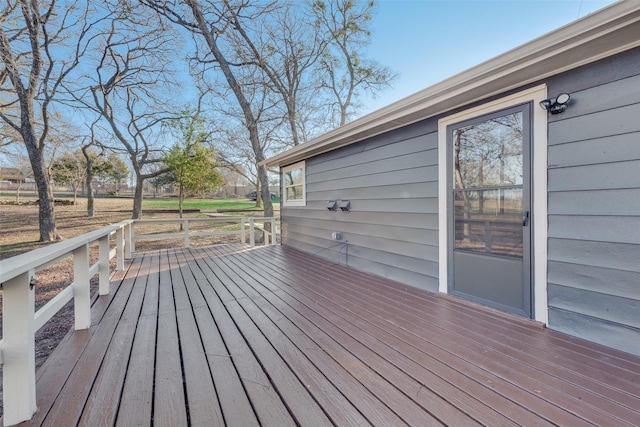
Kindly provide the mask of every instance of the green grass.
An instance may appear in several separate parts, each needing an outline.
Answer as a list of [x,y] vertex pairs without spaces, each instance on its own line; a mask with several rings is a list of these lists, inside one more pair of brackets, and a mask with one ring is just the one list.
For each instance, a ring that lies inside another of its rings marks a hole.
[[[185,199],[183,203],[183,209],[199,209],[203,211],[209,211],[221,209],[263,210],[255,207],[255,202],[242,198],[217,198],[215,199]],[[178,198],[172,198],[152,199],[147,197],[143,201],[143,209],[178,209]],[[277,208],[276,200],[274,202],[274,208]]]

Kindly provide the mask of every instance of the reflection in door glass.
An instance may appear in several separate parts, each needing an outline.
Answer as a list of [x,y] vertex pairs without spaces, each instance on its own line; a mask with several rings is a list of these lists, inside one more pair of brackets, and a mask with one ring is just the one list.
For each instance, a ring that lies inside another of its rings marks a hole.
[[523,199],[523,113],[519,111],[454,129],[453,134],[454,230],[455,228],[454,249],[493,255],[522,258],[523,254],[523,232],[522,227]]
[[455,130],[453,135],[454,149],[454,188],[461,189],[476,187],[511,185],[522,184],[523,180],[522,168],[523,126],[523,115],[521,111],[459,128]]
[[454,209],[455,235],[455,249],[487,254],[521,258],[523,254],[522,209],[522,187],[514,186],[515,187],[486,190],[469,190],[455,191]]

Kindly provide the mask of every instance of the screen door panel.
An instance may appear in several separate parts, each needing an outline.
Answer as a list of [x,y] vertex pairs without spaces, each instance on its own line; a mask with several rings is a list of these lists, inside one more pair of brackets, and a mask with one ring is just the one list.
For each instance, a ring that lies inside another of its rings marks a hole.
[[529,196],[529,155],[530,133],[528,105],[467,121],[449,128],[449,144],[451,165],[450,198],[450,271],[452,275],[450,286],[451,293],[522,315],[530,316],[530,279],[528,271],[530,265]]

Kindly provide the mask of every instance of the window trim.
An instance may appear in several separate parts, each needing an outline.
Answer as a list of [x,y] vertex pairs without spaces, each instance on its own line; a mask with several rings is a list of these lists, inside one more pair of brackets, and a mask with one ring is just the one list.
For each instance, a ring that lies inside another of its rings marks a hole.
[[[282,168],[282,200],[283,206],[306,206],[306,165],[304,160],[299,162],[292,164]],[[302,198],[294,200],[288,200],[287,194],[288,196],[287,188],[292,187],[286,185],[286,181],[283,176],[288,172],[295,169],[302,169]]]

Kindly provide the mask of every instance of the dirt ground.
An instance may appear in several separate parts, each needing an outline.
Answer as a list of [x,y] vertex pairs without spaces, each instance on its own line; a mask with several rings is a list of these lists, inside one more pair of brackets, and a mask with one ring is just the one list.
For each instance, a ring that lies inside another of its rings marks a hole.
[[[33,199],[23,199],[23,204],[15,205],[12,199],[0,198],[0,261],[43,246],[38,240],[38,208]],[[130,218],[133,203],[131,199],[95,199],[95,216],[89,219],[86,214],[86,200],[80,198],[77,205],[56,205],[56,222],[59,233],[65,240]],[[36,333],[36,370],[40,367],[73,325],[73,306],[71,301],[43,327]],[[35,309],[37,310],[71,282],[73,275],[72,259],[69,257],[35,274]],[[157,244],[152,241],[137,245],[137,249],[142,250],[154,248]],[[92,294],[97,289],[97,277],[92,280]],[[98,256],[95,247],[90,252],[92,259]],[[2,384],[0,380],[0,416],[2,415],[1,398]],[[154,217],[175,216],[175,215],[154,214]],[[2,307],[0,303],[0,322],[2,317]],[[116,263],[112,259],[112,269]]]

